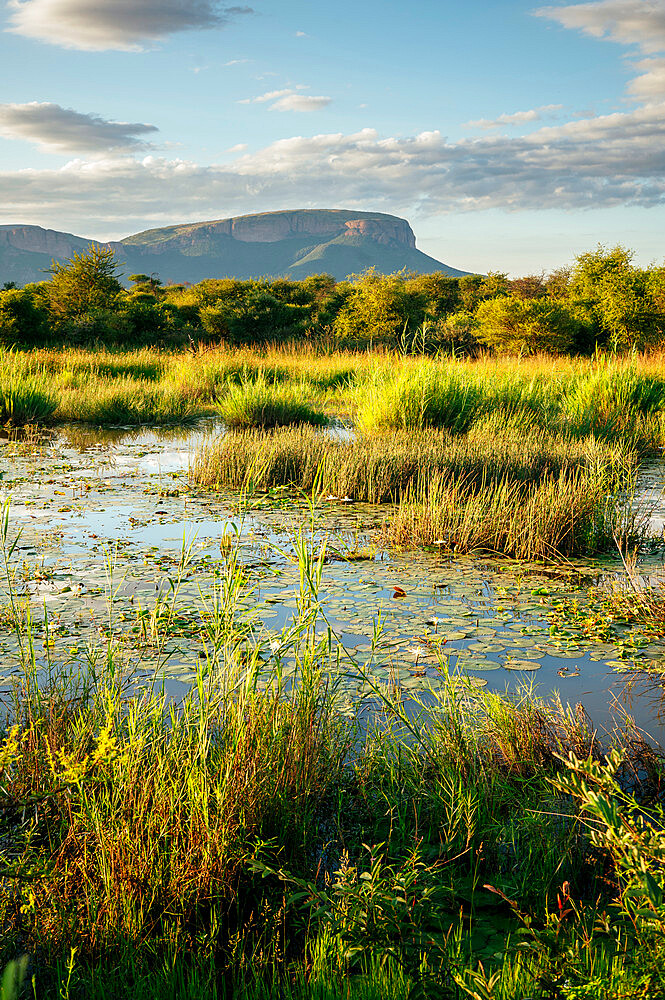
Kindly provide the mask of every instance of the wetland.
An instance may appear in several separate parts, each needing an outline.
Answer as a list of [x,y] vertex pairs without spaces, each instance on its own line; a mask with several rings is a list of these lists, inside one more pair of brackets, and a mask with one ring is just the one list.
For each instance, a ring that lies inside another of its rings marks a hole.
[[5,409],[15,415],[0,440],[3,561],[0,601],[0,688],[6,721],[0,755],[2,839],[1,905],[7,973],[40,996],[95,997],[511,997],[658,996],[662,987],[662,767],[665,624],[663,581],[665,363],[660,356],[451,360],[386,352],[218,348],[195,351],[36,351],[5,355]]

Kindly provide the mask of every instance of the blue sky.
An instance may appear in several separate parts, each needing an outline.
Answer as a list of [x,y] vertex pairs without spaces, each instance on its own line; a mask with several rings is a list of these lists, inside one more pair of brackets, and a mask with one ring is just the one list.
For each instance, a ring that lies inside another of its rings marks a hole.
[[332,207],[391,212],[409,218],[421,249],[456,267],[526,273],[556,267],[599,242],[631,246],[642,264],[665,256],[665,0],[613,0],[557,4],[371,0],[338,0],[334,5],[286,0],[231,0],[234,5],[198,0],[0,0],[0,224],[30,223],[100,238],[116,238],[154,226],[285,208]]

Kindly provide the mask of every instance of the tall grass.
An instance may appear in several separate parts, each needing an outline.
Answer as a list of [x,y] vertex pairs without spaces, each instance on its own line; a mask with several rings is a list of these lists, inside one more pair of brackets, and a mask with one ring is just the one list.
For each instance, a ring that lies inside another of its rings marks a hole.
[[[602,768],[606,753],[586,716],[524,694],[514,700],[486,694],[472,696],[457,676],[410,708],[375,684],[375,724],[358,724],[368,711],[360,703],[352,720],[339,713],[333,666],[340,661],[331,637],[316,639],[317,589],[324,556],[300,536],[301,587],[296,614],[280,636],[279,649],[295,653],[298,673],[287,684],[276,653],[255,626],[236,551],[229,554],[201,614],[208,658],[189,697],[177,710],[157,691],[125,698],[113,640],[96,657],[109,669],[92,677],[83,666],[74,687],[55,670],[40,689],[30,628],[14,605],[27,682],[17,694],[12,728],[0,739],[0,790],[5,829],[0,854],[0,913],[3,923],[2,958],[7,961],[26,951],[33,957],[38,994],[77,997],[248,996],[404,996],[444,989],[455,998],[489,974],[501,996],[517,999],[559,970],[560,953],[537,936],[517,955],[505,940],[518,923],[498,894],[489,899],[484,884],[548,922],[557,916],[556,894],[563,881],[576,885],[592,917],[599,892],[601,908],[612,899],[572,802],[553,787],[552,780],[568,787],[566,756],[572,752]],[[601,970],[610,985],[626,979],[630,940],[593,937],[600,957],[589,960],[589,934],[564,929],[567,973],[582,980]],[[646,792],[658,781],[658,758],[630,731],[614,739]],[[365,667],[340,651],[348,671],[368,683]]]
[[371,503],[398,501],[410,490],[426,489],[433,477],[448,481],[462,477],[468,489],[504,479],[528,483],[547,475],[571,474],[576,468],[602,469],[617,481],[629,482],[636,464],[633,452],[622,447],[589,439],[582,441],[557,437],[537,428],[516,430],[492,417],[465,436],[435,430],[389,433],[342,441],[305,427],[285,429],[267,435],[253,431],[225,435],[198,448],[190,474],[197,485],[238,489],[252,488],[265,490],[285,484],[309,492],[317,481],[325,493]]
[[393,545],[434,545],[461,553],[479,548],[528,560],[586,554],[613,547],[615,536],[628,534],[639,541],[642,528],[617,498],[620,490],[630,485],[635,468],[634,452],[591,439],[583,441],[552,436],[536,427],[518,436],[492,417],[464,437],[434,430],[376,435],[342,443],[307,428],[278,431],[267,436],[254,432],[226,435],[198,450],[189,475],[200,486],[262,491],[285,484],[307,492],[315,488],[324,495],[373,503],[395,502],[399,507],[387,517],[385,537]]
[[47,422],[53,415],[57,405],[57,397],[53,390],[51,383],[43,371],[38,370],[33,372],[26,371],[22,356],[12,351],[4,351],[0,349],[0,424],[16,426],[32,423]]
[[353,414],[362,433],[443,427],[454,433],[465,433],[479,422],[500,414],[500,419],[516,421],[515,428],[537,426],[574,437],[632,438],[645,451],[663,443],[662,397],[665,380],[662,355],[635,356],[624,360],[602,358],[588,359],[535,357],[527,359],[482,357],[473,361],[407,357],[382,350],[327,352],[306,342],[257,349],[220,347],[173,351],[142,348],[134,352],[77,349],[6,352],[0,355],[0,385],[12,374],[20,379],[47,376],[48,390],[63,401],[63,410],[73,411],[67,392],[77,388],[82,400],[89,390],[97,396],[99,384],[134,381],[139,394],[147,381],[200,412],[210,412],[228,393],[229,385],[261,383],[294,387],[310,401],[313,410]]
[[440,427],[459,433],[468,431],[473,424],[498,414],[515,422],[515,429],[536,425],[550,428],[568,436],[583,437],[593,435],[609,439],[630,438],[647,450],[661,444],[663,432],[662,415],[665,397],[665,379],[660,371],[644,372],[633,362],[615,362],[601,358],[594,364],[569,364],[567,373],[544,366],[505,371],[492,362],[435,362],[424,360],[406,365],[394,375],[382,369],[357,395],[356,417],[359,428],[365,432]]
[[57,406],[57,398],[50,388],[46,379],[38,376],[24,378],[12,377],[0,379],[0,424],[16,426],[37,423],[44,423],[53,417]]
[[239,384],[227,383],[223,390],[217,406],[218,412],[224,422],[231,427],[251,427],[272,428],[278,426],[298,424],[325,424],[328,420],[323,412],[312,407],[304,397],[305,386],[296,384],[269,384],[263,375],[259,375],[254,381],[244,377]]
[[660,429],[660,418],[665,408],[665,376],[641,374],[634,364],[612,365],[608,360],[602,360],[590,373],[574,381],[562,401],[562,420],[565,425],[574,428],[577,434],[592,434],[609,438],[638,435],[642,432],[652,439]]
[[470,489],[465,480],[452,482],[436,478],[424,489],[403,500],[386,528],[386,539],[394,545],[435,545],[446,551],[464,552],[484,550],[526,560],[543,560],[565,556],[589,554],[612,548],[617,537],[629,537],[635,545],[644,540],[645,527],[629,509],[616,502],[612,494],[616,487],[605,475],[581,469],[571,475],[547,476],[532,485],[504,479],[483,483],[479,489]]
[[57,409],[54,414],[58,420],[79,421],[97,424],[119,424],[126,425],[179,423],[192,419],[199,412],[190,401],[167,383],[155,382],[120,376],[111,381],[89,378],[84,386],[78,387],[67,385],[61,387]]

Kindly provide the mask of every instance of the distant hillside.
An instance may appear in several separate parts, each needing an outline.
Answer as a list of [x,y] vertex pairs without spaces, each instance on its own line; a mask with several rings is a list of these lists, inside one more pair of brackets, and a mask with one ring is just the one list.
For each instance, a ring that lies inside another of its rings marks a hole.
[[[372,267],[383,273],[391,273],[405,268],[416,273],[444,272],[454,277],[470,273],[450,267],[416,249],[414,233],[406,220],[386,214],[332,210],[294,210],[243,216],[207,222],[191,223],[149,230],[109,244],[116,252],[125,276],[137,272],[157,272],[163,282],[196,282],[205,278],[232,277],[289,276],[296,279],[327,272],[339,280]],[[63,260],[96,241],[34,226],[0,226],[0,283],[13,280],[19,284],[44,279],[53,258]]]

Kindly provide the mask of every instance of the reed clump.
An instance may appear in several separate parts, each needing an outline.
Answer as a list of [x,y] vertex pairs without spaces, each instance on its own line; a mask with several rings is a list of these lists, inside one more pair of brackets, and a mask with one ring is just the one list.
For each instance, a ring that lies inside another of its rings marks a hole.
[[25,378],[14,376],[0,380],[0,424],[18,426],[48,422],[53,417],[57,406],[57,398],[48,385],[44,377],[34,376]]
[[491,483],[529,484],[547,477],[570,477],[580,468],[604,473],[603,485],[628,483],[636,467],[636,455],[629,449],[590,438],[583,440],[557,437],[537,427],[523,428],[520,434],[496,414],[474,426],[466,436],[433,429],[420,432],[406,431],[341,440],[305,427],[280,430],[268,435],[253,431],[225,435],[197,450],[190,475],[198,485],[232,489],[267,489],[285,485],[309,492],[316,483],[323,493],[371,503],[397,502],[409,495],[428,493],[434,479],[440,485],[463,479],[462,491],[480,493]]
[[536,483],[522,483],[507,479],[485,482],[476,490],[463,480],[451,482],[437,477],[426,488],[403,499],[385,531],[386,538],[391,544],[436,546],[445,551],[465,552],[484,550],[526,560],[542,560],[556,557],[589,554],[611,548],[617,536],[626,536],[638,541],[643,540],[644,528],[630,510],[615,500],[616,487],[605,474],[579,469],[568,475],[546,476]]
[[227,426],[235,428],[257,427],[268,428],[298,424],[322,425],[327,423],[327,416],[321,410],[314,407],[304,398],[305,386],[296,384],[270,384],[262,374],[252,380],[245,377],[238,383],[227,382],[222,391],[216,408],[221,418]]
[[170,384],[119,376],[111,380],[88,378],[83,385],[78,386],[72,381],[60,385],[59,400],[55,414],[56,418],[65,421],[78,421],[96,424],[126,425],[183,423],[196,417],[201,412]]
[[57,405],[57,396],[45,372],[39,368],[32,371],[27,368],[22,355],[13,351],[4,351],[0,349],[0,424],[15,426],[41,423],[51,420]]

